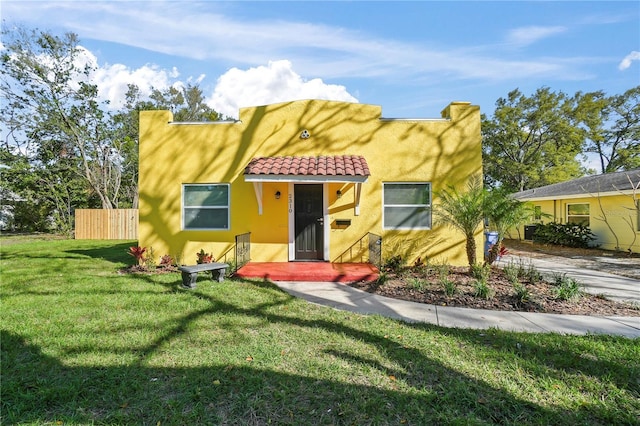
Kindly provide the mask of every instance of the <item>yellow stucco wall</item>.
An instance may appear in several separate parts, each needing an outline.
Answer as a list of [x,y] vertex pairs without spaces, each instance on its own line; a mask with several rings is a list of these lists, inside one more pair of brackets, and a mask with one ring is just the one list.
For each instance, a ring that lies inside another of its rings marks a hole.
[[[597,239],[591,244],[607,250],[621,250],[626,251],[630,249],[634,252],[640,253],[640,231],[638,227],[638,212],[635,206],[635,201],[632,194],[613,194],[596,196],[569,198],[564,198],[553,200],[535,200],[527,201],[534,206],[540,206],[543,216],[540,222],[545,223],[553,222],[562,223],[567,223],[567,204],[589,204],[589,227]],[[524,231],[521,227],[519,237],[524,238]],[[531,224],[537,222],[532,220]]]
[[[400,252],[411,263],[418,257],[460,265],[467,264],[464,235],[439,224],[434,216],[432,229],[424,231],[395,231],[382,229],[382,182],[431,182],[433,194],[451,184],[464,189],[470,175],[481,173],[480,110],[467,102],[453,102],[442,113],[443,117],[431,120],[382,120],[380,106],[329,101],[307,100],[240,109],[239,121],[234,123],[172,123],[172,114],[166,111],[143,111],[140,116],[139,210],[140,214],[139,245],[152,248],[157,256],[168,254],[179,257],[183,263],[195,263],[197,251],[203,249],[218,258],[233,245],[235,235],[251,232],[251,261],[288,261],[290,236],[288,199],[293,186],[287,182],[263,183],[263,214],[259,215],[253,184],[244,180],[244,169],[253,157],[268,156],[363,155],[368,163],[371,175],[361,187],[360,214],[355,216],[354,199],[355,185],[350,183],[325,183],[329,234],[329,261],[349,261],[342,253],[353,253],[353,245],[369,231],[383,237],[383,259]],[[231,198],[231,229],[227,231],[185,231],[181,229],[181,192],[183,183],[229,183]],[[477,235],[478,259],[482,259],[483,235],[480,227]],[[352,219],[349,227],[335,227],[335,219]],[[307,140],[299,137],[305,128],[312,135]],[[283,195],[277,201],[274,196],[277,190]],[[343,192],[340,198],[335,195],[338,188]],[[433,203],[439,202],[434,194]]]

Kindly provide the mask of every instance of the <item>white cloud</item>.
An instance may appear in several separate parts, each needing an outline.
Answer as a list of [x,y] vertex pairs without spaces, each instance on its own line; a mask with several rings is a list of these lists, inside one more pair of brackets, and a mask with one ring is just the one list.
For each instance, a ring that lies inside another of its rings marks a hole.
[[214,92],[208,101],[208,105],[223,115],[238,118],[238,109],[242,107],[263,105],[282,102],[305,99],[320,99],[353,102],[358,102],[356,98],[349,94],[344,86],[327,84],[318,78],[306,81],[292,69],[292,63],[286,59],[278,61],[270,61],[267,66],[260,66],[243,70],[236,68],[231,69],[219,77]]
[[620,63],[618,66],[619,70],[625,70],[629,68],[634,60],[640,60],[640,51],[633,51],[627,55]]
[[99,97],[110,102],[110,107],[114,109],[120,108],[124,105],[125,97],[129,84],[133,84],[137,85],[143,98],[149,96],[154,88],[160,90],[167,88],[174,84],[172,80],[176,74],[175,69],[170,71],[163,70],[154,65],[146,65],[137,69],[131,69],[121,64],[115,64],[113,65],[108,65],[98,68],[92,77],[94,82],[98,87],[98,93]]
[[[132,69],[122,64],[104,65],[99,65],[97,58],[91,51],[78,45],[78,55],[74,57],[74,65],[77,70],[82,70],[87,66],[93,70],[89,75],[84,75],[81,71],[73,76],[72,87],[77,89],[80,81],[86,81],[97,86],[98,94],[98,100],[109,101],[109,109],[118,109],[124,106],[126,93],[130,84],[137,85],[143,98],[147,98],[153,89],[163,90],[173,85],[184,83],[175,80],[180,75],[176,67],[169,71],[161,69],[155,65],[146,65],[137,69]],[[50,56],[40,55],[38,59],[42,63],[52,67],[54,61]],[[195,82],[200,83],[205,75],[201,75]]]
[[565,32],[568,28],[561,26],[552,26],[548,27],[538,26],[528,26],[511,30],[508,35],[508,41],[518,46],[526,46],[534,43],[542,39],[546,38]]

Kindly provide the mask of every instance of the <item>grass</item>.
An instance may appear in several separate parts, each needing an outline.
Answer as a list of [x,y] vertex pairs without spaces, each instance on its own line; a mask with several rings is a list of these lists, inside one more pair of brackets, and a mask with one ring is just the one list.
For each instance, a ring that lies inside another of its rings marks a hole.
[[350,424],[585,424],[638,424],[640,417],[640,347],[637,340],[606,336],[569,336],[439,328],[428,324],[409,324],[386,318],[339,311],[297,300],[268,282],[237,280],[210,282],[202,273],[196,290],[181,290],[179,274],[123,275],[117,271],[134,260],[125,253],[132,242],[43,240],[23,241],[2,239],[1,278],[2,424],[138,424],[167,425],[202,424],[293,424],[297,425]]

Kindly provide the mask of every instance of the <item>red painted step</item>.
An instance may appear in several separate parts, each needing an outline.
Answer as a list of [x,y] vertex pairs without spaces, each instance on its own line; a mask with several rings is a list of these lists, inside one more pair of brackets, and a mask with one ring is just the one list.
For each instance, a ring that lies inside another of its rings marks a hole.
[[366,263],[340,263],[318,262],[249,262],[237,271],[234,275],[243,278],[258,278],[267,279],[273,281],[302,281],[325,282],[345,282],[368,281],[377,280],[379,273],[378,269],[374,265]]

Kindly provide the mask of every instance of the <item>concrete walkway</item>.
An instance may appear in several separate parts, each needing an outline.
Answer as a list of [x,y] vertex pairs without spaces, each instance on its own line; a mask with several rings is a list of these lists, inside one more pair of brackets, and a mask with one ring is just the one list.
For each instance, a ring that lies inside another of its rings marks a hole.
[[[528,332],[551,332],[563,334],[599,334],[616,335],[634,338],[640,338],[640,317],[609,317],[484,310],[432,305],[400,300],[372,294],[341,283],[325,282],[302,282],[280,281],[274,283],[293,296],[302,298],[310,302],[343,310],[364,314],[376,314],[409,322],[423,322],[444,327],[481,329],[496,328],[509,331]],[[574,277],[584,285],[586,291],[596,294],[606,294],[610,299],[640,303],[640,281],[601,272],[574,268],[546,261],[526,258],[501,260],[504,264],[510,261],[522,262],[526,265],[530,263],[544,275],[559,273]]]
[[548,278],[558,275],[566,274],[575,279],[583,285],[586,292],[596,295],[602,295],[611,300],[628,303],[640,306],[640,280],[625,277],[595,270],[582,268],[567,264],[536,258],[512,256],[507,256],[495,264],[499,266],[503,266],[510,263],[521,264],[526,266],[531,264],[544,276]]

